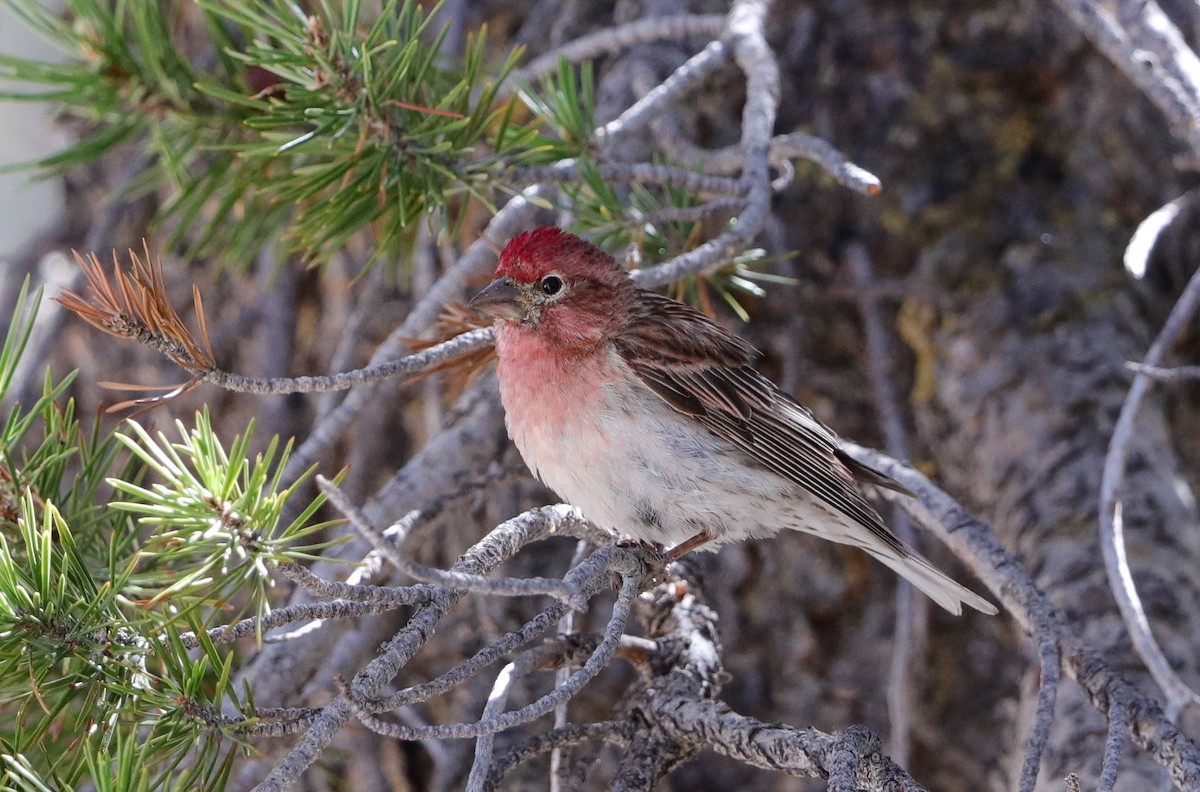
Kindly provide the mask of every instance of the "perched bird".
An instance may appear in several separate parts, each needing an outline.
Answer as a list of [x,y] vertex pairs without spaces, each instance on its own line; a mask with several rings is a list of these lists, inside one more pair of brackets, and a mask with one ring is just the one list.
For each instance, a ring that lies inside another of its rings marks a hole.
[[495,318],[498,377],[508,432],[529,468],[548,486],[601,527],[671,547],[671,555],[793,529],[864,549],[952,613],[961,613],[961,602],[989,614],[997,611],[989,602],[950,579],[894,535],[856,487],[856,479],[903,491],[899,484],[839,451],[834,433],[752,367],[757,350],[689,306],[639,287],[611,256],[580,238],[553,227],[542,227],[514,238],[501,253],[494,281],[471,301],[471,307]]

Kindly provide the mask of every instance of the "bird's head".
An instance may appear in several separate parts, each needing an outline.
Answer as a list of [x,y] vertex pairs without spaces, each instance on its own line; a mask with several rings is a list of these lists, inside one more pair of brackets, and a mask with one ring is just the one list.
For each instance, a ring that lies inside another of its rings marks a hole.
[[543,226],[515,237],[501,253],[493,282],[471,300],[470,306],[503,322],[512,322],[536,329],[542,334],[568,344],[599,340],[619,326],[637,289],[628,275],[611,256],[581,238],[553,227]]

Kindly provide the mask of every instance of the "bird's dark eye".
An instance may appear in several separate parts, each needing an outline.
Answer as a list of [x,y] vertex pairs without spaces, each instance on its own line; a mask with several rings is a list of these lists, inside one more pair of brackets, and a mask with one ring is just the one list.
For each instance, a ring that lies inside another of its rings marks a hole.
[[547,275],[541,279],[539,285],[542,292],[548,296],[552,296],[560,292],[564,284],[561,278],[555,275]]

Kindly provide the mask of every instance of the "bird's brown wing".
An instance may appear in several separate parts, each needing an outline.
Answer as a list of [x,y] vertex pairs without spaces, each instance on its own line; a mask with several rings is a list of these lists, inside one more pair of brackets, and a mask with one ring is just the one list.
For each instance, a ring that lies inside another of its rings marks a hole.
[[691,417],[766,469],[796,484],[858,522],[887,545],[907,556],[909,551],[896,538],[856,488],[856,478],[905,492],[904,488],[881,473],[858,463],[838,450],[836,436],[808,411],[749,365],[757,353],[750,345],[683,304],[647,292],[627,327],[614,339],[618,352],[638,377],[675,410]]

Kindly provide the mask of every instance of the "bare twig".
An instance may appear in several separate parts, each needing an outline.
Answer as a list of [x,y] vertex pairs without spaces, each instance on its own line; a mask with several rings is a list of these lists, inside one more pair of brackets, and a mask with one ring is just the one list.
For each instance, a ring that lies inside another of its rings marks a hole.
[[1168,382],[1176,382],[1200,379],[1200,366],[1194,365],[1189,366],[1169,367],[1152,366],[1136,362],[1126,362],[1125,367],[1131,371],[1157,381]]
[[[581,591],[562,580],[543,578],[490,578],[461,572],[438,570],[420,565],[403,555],[399,547],[421,515],[420,510],[414,510],[387,529],[386,534],[377,530],[358,508],[354,506],[339,488],[323,476],[318,475],[316,479],[318,486],[336,508],[348,517],[353,525],[395,566],[406,574],[422,582],[480,593],[505,596],[527,596],[550,595],[578,610],[587,606]],[[571,535],[572,525],[587,523],[581,513],[569,506],[551,507],[555,521],[554,532]]]
[[[721,176],[713,176],[703,173],[669,166],[646,163],[603,162],[593,165],[597,173],[606,181],[650,184],[677,187],[708,195],[739,196],[745,192],[745,186],[739,180]],[[529,167],[515,173],[512,178],[515,183],[533,182],[544,183],[563,181],[577,181],[580,177],[579,163],[571,158],[552,165]]]
[[[504,667],[497,677],[482,715],[483,719],[493,718],[504,711],[513,682],[518,678],[527,674],[532,669],[531,653],[525,653]],[[490,767],[494,740],[494,734],[484,734],[477,739],[473,761],[469,772],[466,788],[467,792],[481,792]]]
[[[517,630],[509,633],[492,642],[471,657],[432,680],[413,686],[386,697],[360,703],[360,708],[366,712],[378,713],[422,702],[448,691],[480,673],[487,666],[527,643],[547,630],[568,611],[564,604],[556,603],[548,607]],[[608,558],[602,553],[572,571],[571,576],[576,584],[592,593],[598,593],[607,583],[605,577],[609,572]],[[618,651],[625,657],[630,651],[629,636],[622,636]]]
[[547,751],[568,747],[585,741],[598,739],[623,744],[627,743],[631,729],[630,725],[623,721],[602,721],[588,724],[573,724],[557,728],[549,732],[533,736],[494,761],[483,788],[487,790],[495,790],[506,773],[515,767]]
[[493,343],[493,329],[483,328],[463,333],[446,341],[402,358],[335,375],[262,378],[247,377],[218,368],[210,345],[199,290],[193,289],[196,317],[201,330],[197,341],[170,304],[161,265],[147,251],[144,258],[131,252],[132,265],[127,273],[114,262],[113,275],[110,282],[96,256],[76,257],[88,284],[87,297],[66,290],[55,300],[94,326],[114,336],[133,339],[156,350],[191,373],[193,378],[188,387],[206,381],[231,391],[263,395],[344,390],[393,377],[414,375],[488,347]]
[[296,583],[315,596],[342,599],[353,601],[385,603],[395,607],[429,601],[437,591],[435,587],[424,585],[398,587],[373,585],[349,582],[330,581],[319,577],[306,567],[296,563],[278,565],[283,576]]
[[[851,162],[828,141],[806,133],[794,132],[773,137],[770,143],[769,162],[776,166],[794,159],[806,159],[819,165],[841,184],[862,194],[872,196],[877,195],[882,189],[881,181],[874,174]],[[711,175],[735,174],[742,169],[745,157],[739,144],[719,149],[704,149],[685,139],[668,117],[659,120],[653,126],[658,141],[673,157],[686,167],[698,168]]]
[[728,39],[735,60],[745,73],[747,82],[747,98],[743,109],[741,146],[746,155],[741,177],[746,187],[746,206],[730,229],[692,250],[661,265],[632,273],[642,286],[651,287],[666,284],[687,275],[714,271],[745,248],[761,228],[769,210],[771,191],[769,151],[780,93],[778,64],[765,39],[764,26],[768,4],[766,0],[736,0],[730,10]]
[[[646,126],[658,112],[701,84],[728,63],[730,50],[724,41],[713,41],[679,67],[660,84],[648,92],[616,118],[596,130],[597,137],[602,146],[611,144],[611,140],[619,135],[631,133]],[[729,20],[732,24],[732,12]]]
[[1058,4],[1084,33],[1163,113],[1177,136],[1187,143],[1195,154],[1200,154],[1200,62],[1187,45],[1182,35],[1154,0],[1120,0],[1116,4],[1118,17],[1094,0],[1058,0]]
[[1029,737],[1026,743],[1018,787],[1019,792],[1031,792],[1035,789],[1042,759],[1049,739],[1055,711],[1061,675],[1061,657],[1058,645],[1048,631],[1037,631],[1034,635],[1038,650],[1039,666],[1039,684],[1037,701]]
[[[300,603],[279,608],[263,616],[247,618],[231,624],[211,628],[206,631],[209,640],[218,645],[233,642],[286,624],[328,619],[355,618],[394,610],[403,603],[397,598],[392,600],[370,600],[350,601],[341,599],[314,603]],[[190,649],[198,647],[200,642],[194,633],[186,632],[179,637],[183,646]],[[424,602],[426,598],[413,597],[409,604]]]
[[[1123,483],[1129,444],[1133,436],[1138,409],[1151,383],[1150,378],[1139,372],[1135,377],[1115,424],[1106,455],[1100,487],[1099,526],[1106,571],[1110,585],[1135,649],[1166,696],[1166,711],[1172,720],[1184,706],[1200,704],[1200,697],[1173,670],[1154,637],[1140,600],[1125,553],[1120,492]],[[1143,365],[1156,367],[1190,321],[1200,301],[1200,268],[1189,281],[1143,360]]]
[[[856,291],[866,339],[867,365],[876,410],[885,437],[888,454],[906,460],[909,456],[903,418],[892,380],[890,343],[876,295],[871,287],[874,281],[873,269],[866,248],[860,243],[853,243],[846,248],[845,257]],[[888,709],[891,734],[888,751],[899,765],[906,767],[911,748],[914,700],[917,689],[913,676],[913,659],[925,651],[928,625],[928,599],[916,597],[915,588],[907,581],[899,580],[896,594],[896,622],[893,653],[888,682]],[[919,547],[910,518],[899,509],[894,508],[892,523],[898,537],[912,548]]]
[[247,736],[272,737],[280,737],[295,734],[310,726],[320,711],[313,708],[269,708],[254,711],[254,720],[259,722],[239,732]]
[[[560,775],[562,768],[563,753],[559,747],[555,747],[551,753],[549,774],[550,792],[560,792]],[[557,633],[560,638],[574,632],[574,612],[565,612],[557,625]],[[591,547],[590,541],[581,538],[577,543],[570,566],[575,567],[582,563]],[[554,726],[557,730],[567,725],[567,703],[565,702],[554,709]],[[555,686],[560,686],[565,683],[570,671],[565,667],[560,667],[555,674]]]
[[1117,779],[1121,752],[1125,744],[1126,714],[1120,707],[1112,706],[1108,714],[1109,723],[1102,764],[1102,769],[1098,783],[1097,792],[1112,792]]
[[[496,679],[480,720],[496,718],[504,711],[513,683],[518,679],[534,671],[556,666],[561,671],[567,671],[571,663],[571,655],[577,653],[580,645],[561,635],[555,642],[524,652],[501,670]],[[483,792],[491,764],[494,733],[480,735],[477,741],[474,756],[466,787],[467,792]],[[571,680],[567,677],[554,686],[560,688]]]
[[493,343],[493,328],[482,328],[463,333],[444,342],[395,360],[376,364],[340,374],[261,379],[246,377],[216,369],[203,376],[202,380],[232,391],[257,394],[304,393],[346,390],[388,378],[412,376],[489,346]]
[[[383,712],[418,703],[446,692],[476,675],[493,662],[527,643],[550,628],[568,610],[563,603],[554,603],[517,630],[506,634],[489,644],[467,660],[460,663],[432,680],[402,690],[392,695],[363,704],[363,709],[373,713]],[[595,574],[589,582],[598,583],[601,577]]]
[[583,36],[555,49],[540,55],[521,68],[513,71],[508,78],[511,84],[533,81],[556,70],[560,59],[575,63],[611,54],[642,44],[665,40],[682,40],[693,36],[718,37],[724,30],[727,19],[724,15],[689,15],[646,18]]

